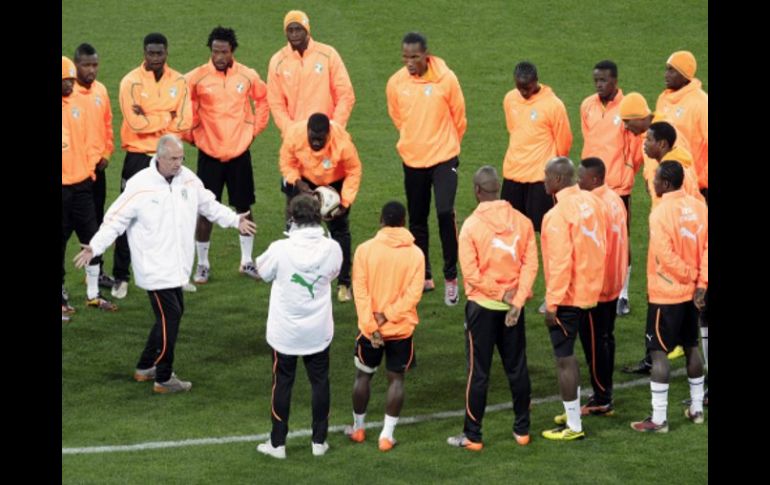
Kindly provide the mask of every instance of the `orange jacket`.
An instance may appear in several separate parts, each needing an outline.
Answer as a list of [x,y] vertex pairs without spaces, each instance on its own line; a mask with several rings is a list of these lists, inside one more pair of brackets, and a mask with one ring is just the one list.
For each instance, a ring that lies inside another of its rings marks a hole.
[[428,168],[451,159],[461,152],[461,143],[467,127],[467,122],[464,97],[457,77],[441,58],[428,56],[428,69],[424,75],[420,77],[410,75],[405,66],[389,78],[386,88],[388,112],[400,136],[396,147],[405,165],[412,168]]
[[533,225],[530,219],[511,207],[506,200],[494,200],[480,203],[471,215],[463,223],[459,237],[459,260],[463,277],[465,290],[468,300],[480,302],[487,300],[500,302],[505,292],[513,288],[517,289],[512,302],[514,306],[521,308],[532,295],[532,289],[538,268],[538,258]]
[[[255,137],[266,128],[269,117],[269,110],[266,85],[256,71],[235,61],[226,72],[219,72],[209,59],[209,62],[194,69],[185,75],[190,90],[193,116],[192,130],[186,133],[184,138],[212,157],[224,162],[228,161],[244,153]],[[254,101],[255,107],[253,110],[250,100]]]
[[414,243],[414,238],[408,230],[402,227],[382,227],[375,237],[359,245],[355,252],[352,271],[352,284],[358,318],[358,327],[365,336],[370,339],[373,332],[379,328],[372,313],[377,312],[383,313],[388,321],[378,329],[385,340],[409,338],[419,321],[417,307],[422,295],[424,280],[424,254]]
[[503,174],[506,179],[522,183],[543,182],[545,164],[555,156],[568,156],[573,138],[566,109],[563,103],[548,85],[540,84],[540,91],[525,100],[517,89],[509,91],[504,98],[503,105],[509,137],[509,143],[503,163]]
[[[120,84],[119,99],[123,120],[121,127],[121,147],[126,151],[149,154],[155,153],[160,136],[171,133],[181,135],[192,127],[192,116],[189,90],[183,75],[165,65],[163,75],[157,83],[153,72],[145,70],[144,64],[125,75]],[[138,104],[144,111],[143,115],[136,115],[131,107]],[[172,118],[172,111],[177,115]]]
[[338,52],[331,46],[315,41],[311,38],[302,57],[288,44],[273,55],[269,63],[267,86],[268,103],[275,123],[282,134],[292,122],[309,118],[313,114],[318,112],[323,113],[343,127],[348,123],[355,101],[355,94],[346,68]]
[[666,89],[659,95],[656,105],[656,110],[665,113],[669,121],[687,140],[695,162],[695,167],[698,177],[699,187],[708,188],[708,94],[703,91],[701,81],[694,78],[689,84],[676,91]]
[[628,267],[628,249],[627,214],[623,201],[617,193],[604,184],[590,192],[596,196],[604,203],[606,222],[606,252],[604,276],[604,281],[598,302],[607,302],[617,299],[623,287]]
[[317,185],[328,185],[339,180],[344,179],[340,196],[342,206],[349,207],[354,202],[359,188],[362,174],[362,166],[355,146],[346,130],[334,121],[330,122],[330,134],[326,145],[322,150],[317,152],[312,150],[308,141],[307,120],[295,122],[286,130],[280,151],[280,159],[279,164],[281,173],[288,183],[295,184],[300,178],[304,177]]
[[603,285],[604,277],[606,246],[606,220],[602,203],[596,196],[573,185],[556,193],[557,204],[544,215],[541,239],[546,288],[546,307],[549,312],[555,312],[558,306],[574,306],[589,309],[597,304]]
[[[682,164],[684,171],[684,175],[683,188],[686,193],[701,201],[706,202],[698,187],[697,175],[695,171],[692,156],[687,150],[677,145],[673,149],[663,156],[662,161],[671,160],[677,161]],[[651,199],[651,210],[655,208],[659,203],[661,199],[655,194],[653,183],[654,178],[659,162],[645,155],[644,176]]]
[[619,106],[623,96],[623,91],[619,89],[614,99],[604,106],[597,94],[589,96],[582,102],[580,110],[581,120],[581,126],[584,142],[581,158],[598,157],[604,162],[606,169],[605,183],[621,196],[630,194],[634,184],[634,178],[640,167],[643,159],[638,154],[640,140],[625,128],[621,119]]
[[96,145],[93,139],[95,135],[94,131],[89,129],[88,100],[74,90],[70,96],[62,97],[62,185],[72,185],[83,181],[90,177],[95,180],[95,163],[91,158],[90,153]]
[[93,157],[99,157],[92,161],[96,164],[103,158],[109,160],[114,150],[114,137],[112,123],[113,118],[110,99],[105,86],[96,80],[92,83],[90,89],[75,82],[74,89],[77,93],[85,98],[88,104],[89,120],[90,129],[94,129],[97,135],[92,137],[93,141],[93,145],[91,149],[91,153]]
[[708,210],[706,204],[688,195],[681,189],[663,195],[660,205],[651,212],[649,219],[649,240],[647,270],[648,302],[656,304],[676,304],[692,300],[696,288],[708,288]]

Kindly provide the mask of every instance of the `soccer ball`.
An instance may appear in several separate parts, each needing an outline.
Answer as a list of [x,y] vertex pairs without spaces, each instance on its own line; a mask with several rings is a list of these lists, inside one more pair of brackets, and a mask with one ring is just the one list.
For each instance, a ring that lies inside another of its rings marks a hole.
[[314,194],[318,199],[320,203],[320,214],[324,220],[329,220],[340,204],[340,197],[337,191],[332,186],[319,186],[314,190]]

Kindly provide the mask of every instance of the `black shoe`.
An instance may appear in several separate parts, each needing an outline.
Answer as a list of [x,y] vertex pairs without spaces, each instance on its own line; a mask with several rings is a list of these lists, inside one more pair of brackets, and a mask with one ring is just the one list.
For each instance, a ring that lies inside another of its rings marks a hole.
[[643,359],[635,364],[627,365],[622,368],[622,372],[630,374],[634,374],[649,375],[651,371],[651,366]]
[[98,282],[98,286],[102,288],[109,289],[113,288],[115,284],[115,280],[110,276],[104,273],[99,274]]

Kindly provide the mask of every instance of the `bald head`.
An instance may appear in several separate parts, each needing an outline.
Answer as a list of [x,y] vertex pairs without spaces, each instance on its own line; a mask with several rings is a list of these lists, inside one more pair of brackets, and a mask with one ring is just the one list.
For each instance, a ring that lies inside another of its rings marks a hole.
[[477,201],[481,202],[484,201],[496,200],[499,198],[500,186],[500,180],[495,168],[491,166],[487,165],[478,169],[475,173],[473,179],[474,191]]
[[545,169],[545,178],[544,183],[546,192],[550,195],[554,195],[564,188],[571,186],[575,184],[575,168],[573,163],[568,157],[556,157],[547,162]]

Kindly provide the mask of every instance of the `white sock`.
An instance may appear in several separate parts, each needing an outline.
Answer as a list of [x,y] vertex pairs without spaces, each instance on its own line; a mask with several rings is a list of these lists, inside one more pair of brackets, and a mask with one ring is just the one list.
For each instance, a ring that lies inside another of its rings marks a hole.
[[87,297],[89,300],[96,298],[99,294],[98,280],[100,271],[100,267],[98,263],[93,265],[87,265],[86,268]]
[[582,432],[582,425],[580,407],[580,389],[578,386],[577,399],[570,401],[563,401],[564,406],[567,416],[567,426],[573,431],[578,432]]
[[624,299],[628,300],[628,292],[630,280],[631,271],[631,267],[629,264],[623,287],[620,294],[620,298],[624,298]]
[[705,379],[703,375],[696,378],[688,378],[690,390],[691,403],[690,408],[690,412],[693,413],[703,412],[704,384]]
[[254,236],[247,236],[239,235],[241,251],[241,265],[252,261],[252,254],[253,250]]
[[210,241],[202,242],[196,242],[196,248],[198,260],[198,265],[210,266],[208,255],[209,253]]
[[366,414],[367,413],[357,414],[354,411],[353,415],[354,419],[354,427],[353,425],[354,430],[356,430],[364,428],[364,422]]
[[388,438],[392,440],[393,438],[393,433],[396,425],[400,417],[395,417],[385,414],[384,419],[384,425],[381,433],[380,434],[379,439]]
[[654,424],[659,425],[667,421],[667,404],[669,384],[667,383],[659,383],[650,381],[650,385],[652,396],[652,401],[653,413],[652,420]]
[[702,345],[704,358],[705,368],[708,369],[708,327],[700,327],[700,332],[702,339]]

